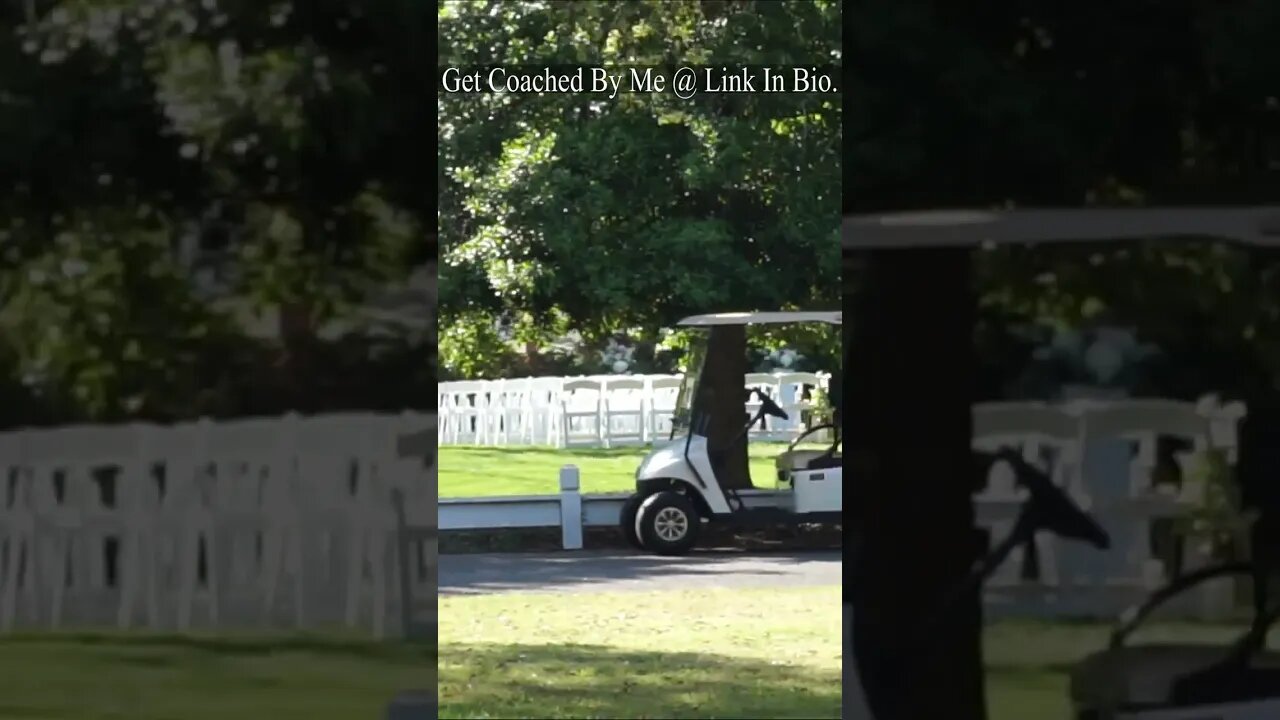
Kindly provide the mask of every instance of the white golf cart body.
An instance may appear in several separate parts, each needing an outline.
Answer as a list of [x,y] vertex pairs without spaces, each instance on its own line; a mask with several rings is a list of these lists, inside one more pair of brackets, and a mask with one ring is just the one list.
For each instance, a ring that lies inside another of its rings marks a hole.
[[[770,398],[758,393],[759,411],[742,424],[747,406],[744,399],[747,326],[817,324],[839,327],[842,316],[840,311],[726,313],[691,316],[678,323],[681,328],[706,328],[705,341],[694,346],[676,404],[671,439],[655,447],[637,468],[635,493],[624,508],[620,522],[632,545],[647,551],[676,555],[691,548],[699,527],[706,522],[753,524],[838,522],[842,508],[842,474],[838,429],[832,424],[808,428],[774,459],[774,489],[758,486],[750,476],[748,448],[750,429],[768,415],[785,420],[788,414]],[[834,439],[822,450],[800,448],[797,443],[826,429]],[[642,513],[642,502],[661,494],[655,502],[680,505]],[[692,538],[676,540],[677,534],[691,531]]]
[[[808,463],[824,453],[818,449],[791,449],[780,454],[775,461],[776,470],[790,477],[789,487],[771,492],[763,489],[742,493],[742,500],[747,507],[773,507],[797,514],[839,512],[842,508],[842,469],[806,470]],[[637,481],[656,479],[680,480],[700,494],[713,514],[728,515],[734,511],[718,481],[710,460],[707,438],[689,429],[687,436],[675,437],[654,449],[641,464],[636,475]],[[820,323],[839,326],[842,321],[842,312],[777,311],[708,314],[688,317],[678,323],[678,327],[710,327],[720,325],[743,325]]]
[[637,471],[636,480],[663,479],[676,480],[696,489],[699,476],[707,479],[707,487],[697,489],[713,513],[723,514],[731,511],[724,493],[715,483],[707,449],[707,437],[694,434],[688,441],[688,463],[685,459],[686,440],[682,438],[669,441],[655,448],[642,462]]
[[[846,216],[842,227],[842,250],[848,256],[859,252],[935,248],[986,248],[995,246],[1119,241],[1149,238],[1217,238],[1255,247],[1280,249],[1280,206],[1253,207],[1182,207],[988,210],[937,210]],[[1172,678],[1196,668],[1207,648],[1192,650],[1156,646],[1131,648],[1122,658],[1104,650],[1080,663],[1073,674],[1072,703],[1074,716],[1084,720],[1268,720],[1280,718],[1280,687],[1273,698],[1174,707],[1168,702]],[[845,601],[844,719],[849,720],[873,720],[852,644],[853,607]],[[1257,660],[1265,666],[1280,661],[1268,652]]]
[[[822,451],[811,449],[794,449],[782,452],[775,460],[775,470],[789,474],[791,487],[771,491],[763,489],[745,491],[739,496],[747,508],[773,507],[797,514],[840,512],[842,508],[842,468],[807,470],[808,463],[821,455]],[[726,515],[733,512],[724,492],[715,481],[715,474],[709,459],[706,437],[695,434],[688,438],[688,462],[686,462],[686,438],[678,438],[656,447],[641,464],[637,472],[637,480],[668,479],[683,482],[700,494],[712,513]],[[698,487],[699,476],[705,481],[706,488]]]

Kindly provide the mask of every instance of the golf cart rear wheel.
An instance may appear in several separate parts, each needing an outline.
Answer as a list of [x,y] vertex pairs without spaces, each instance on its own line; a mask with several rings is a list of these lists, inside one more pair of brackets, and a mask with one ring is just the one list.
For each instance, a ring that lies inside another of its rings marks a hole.
[[635,549],[643,551],[645,548],[636,530],[636,520],[639,508],[648,496],[638,494],[633,494],[625,501],[620,514],[620,529],[628,545]]
[[685,554],[695,545],[701,522],[699,514],[693,502],[682,493],[668,490],[651,495],[641,503],[636,519],[637,533],[645,549],[660,555],[672,556]]

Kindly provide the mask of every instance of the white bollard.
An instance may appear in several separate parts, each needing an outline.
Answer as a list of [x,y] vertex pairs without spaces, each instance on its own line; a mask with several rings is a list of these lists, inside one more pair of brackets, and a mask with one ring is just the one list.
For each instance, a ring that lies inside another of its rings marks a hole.
[[566,465],[561,468],[559,479],[560,485],[560,499],[562,535],[562,544],[564,549],[569,550],[583,549],[583,527],[582,498],[580,493],[579,470],[575,465]]

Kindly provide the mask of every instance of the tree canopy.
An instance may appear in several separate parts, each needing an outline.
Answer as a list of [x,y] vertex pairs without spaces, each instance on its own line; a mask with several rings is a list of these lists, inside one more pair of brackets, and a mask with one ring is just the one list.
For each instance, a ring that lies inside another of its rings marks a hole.
[[[324,341],[324,327],[352,316],[371,295],[406,281],[412,268],[435,256],[426,213],[433,205],[427,169],[429,9],[411,1],[365,5],[346,3],[67,0],[0,7],[0,183],[7,189],[0,201],[0,354],[7,366],[5,393],[27,397],[10,421],[261,411],[303,406],[323,386],[339,406],[373,391],[339,379],[369,350],[363,340]],[[259,342],[246,333],[243,315],[274,312],[276,341]],[[418,382],[430,379],[428,348],[400,332],[402,353],[416,354],[423,367]]]
[[[1280,26],[1280,7],[1260,1],[1143,4],[1022,2],[903,3],[875,0],[845,9],[850,136],[845,139],[846,196],[857,210],[880,211],[915,207],[1273,203],[1280,180],[1280,104],[1269,70],[1280,57],[1266,38]],[[1112,325],[1135,328],[1141,339],[1161,347],[1165,359],[1153,369],[1149,391],[1183,397],[1213,390],[1239,394],[1280,374],[1280,355],[1272,338],[1280,337],[1280,277],[1244,250],[1213,242],[1153,242],[1044,250],[1009,249],[979,254],[977,267],[986,330],[982,335],[991,396],[1030,350],[999,328],[1030,320],[1061,328]]]
[[[481,338],[466,331],[502,320],[515,338],[541,346],[572,330],[595,343],[621,332],[655,341],[659,330],[686,315],[700,312],[791,307],[834,307],[839,301],[840,96],[811,94],[700,95],[685,101],[670,93],[622,94],[613,99],[573,94],[439,93],[439,101],[442,352],[446,363],[476,356]],[[672,3],[634,2],[440,2],[439,9],[441,67],[590,65],[623,68],[681,64],[829,66],[841,62],[838,2],[732,2]]]

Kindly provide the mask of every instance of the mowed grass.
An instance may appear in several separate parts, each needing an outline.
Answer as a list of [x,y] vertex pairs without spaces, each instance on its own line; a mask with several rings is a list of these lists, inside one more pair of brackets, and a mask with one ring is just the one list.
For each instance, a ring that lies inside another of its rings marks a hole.
[[[565,464],[579,467],[582,493],[619,493],[633,490],[636,470],[650,448],[641,446],[607,449],[562,449],[522,446],[490,447],[464,446],[441,446],[438,453],[439,497],[468,497],[557,494],[559,490],[559,471]],[[757,486],[773,488],[775,475],[774,458],[787,447],[785,443],[754,442],[748,447],[753,481]]]
[[[445,718],[578,717],[715,717],[836,718],[840,697],[839,587],[558,595],[503,595],[440,598],[439,690]],[[15,720],[338,720],[381,717],[388,700],[403,689],[431,689],[437,665],[436,647],[329,636],[183,637],[140,633],[50,633],[9,636],[0,641],[0,718]],[[1104,646],[1109,627],[1096,623],[1002,622],[987,628],[985,647],[991,720],[1069,720],[1066,671],[1076,660]],[[1224,642],[1243,628],[1164,623],[1144,633],[1143,641]]]
[[[839,716],[841,656],[840,588],[720,589],[675,592],[586,594],[515,594],[440,598],[440,692],[442,718],[568,717],[579,718],[834,718]],[[1110,627],[1102,623],[1010,621],[991,624],[984,635],[990,720],[1071,720],[1067,675],[1073,663],[1106,645]],[[1243,629],[1235,627],[1164,623],[1143,633],[1142,641],[1223,642]]]
[[442,718],[560,717],[565,718],[701,718],[705,717],[838,718],[841,694],[840,591],[839,587],[765,590],[713,589],[645,593],[573,594],[515,594],[440,598],[439,685]]
[[346,720],[382,717],[391,698],[405,689],[429,689],[435,680],[435,647],[332,637],[181,637],[140,634],[43,634],[6,637],[0,641],[0,717],[9,720],[305,720]]
[[[1072,665],[1082,658],[1106,647],[1112,626],[1103,623],[1008,621],[990,624],[985,633],[984,646],[990,720],[1023,720],[1030,718],[1049,720],[1072,720],[1068,696],[1068,674]],[[1139,644],[1185,643],[1224,646],[1239,638],[1246,628],[1242,626],[1163,622],[1144,628],[1130,640]],[[1279,639],[1274,631],[1267,644],[1274,649]]]

